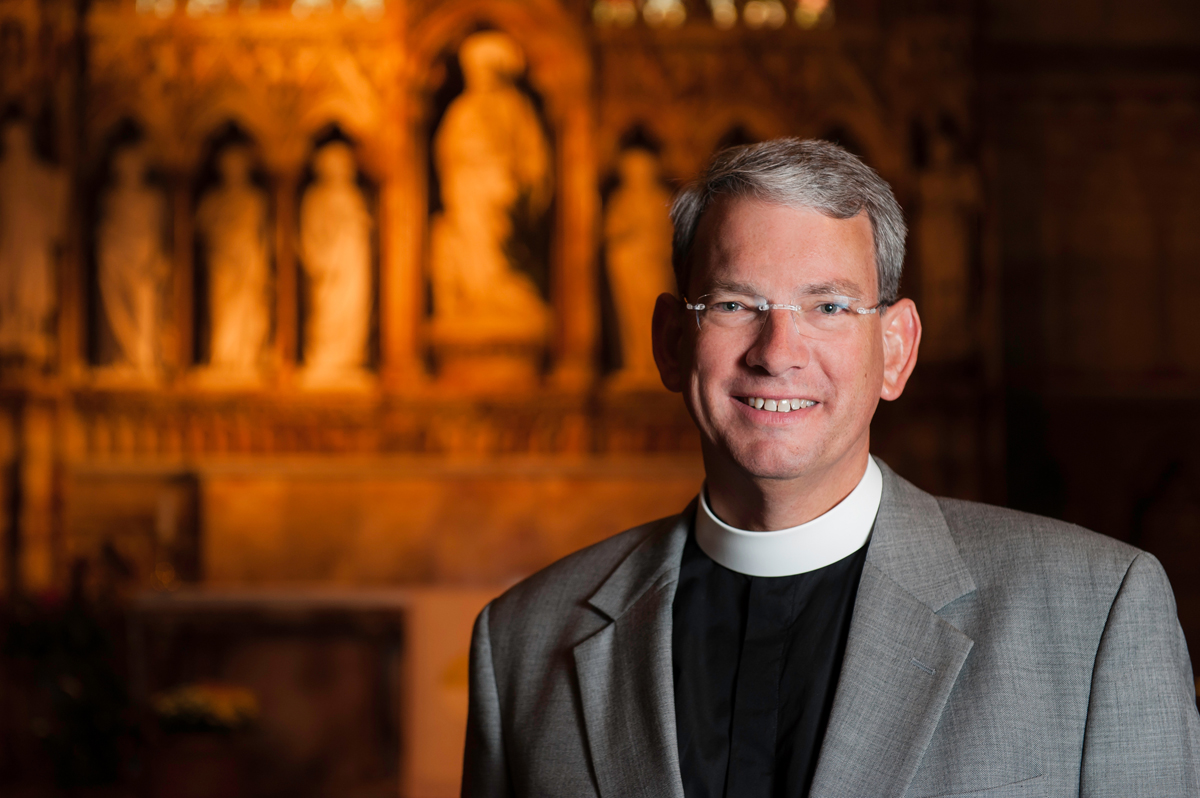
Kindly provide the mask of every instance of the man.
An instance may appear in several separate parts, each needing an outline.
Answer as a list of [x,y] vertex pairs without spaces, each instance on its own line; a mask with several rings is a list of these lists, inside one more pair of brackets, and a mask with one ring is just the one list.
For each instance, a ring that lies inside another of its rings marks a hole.
[[558,562],[508,591],[482,611],[474,631],[464,796],[990,796],[1200,796],[1200,732],[1188,655],[1165,574],[1152,555],[1055,520],[926,495],[869,455],[869,425],[878,400],[898,398],[916,362],[921,325],[913,302],[897,297],[906,228],[888,185],[856,158],[830,143],[786,139],[724,151],[674,203],[674,267],[683,299],[661,296],[653,316],[655,359],[665,386],[681,393],[701,435],[707,482],[683,514],[627,531]]

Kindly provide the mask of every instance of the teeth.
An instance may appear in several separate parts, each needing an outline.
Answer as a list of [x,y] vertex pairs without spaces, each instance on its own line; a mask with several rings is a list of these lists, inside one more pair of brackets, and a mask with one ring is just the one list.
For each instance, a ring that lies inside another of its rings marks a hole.
[[814,406],[816,402],[812,400],[804,399],[785,399],[781,400],[771,399],[765,399],[758,397],[746,397],[744,400],[746,404],[757,409],[762,409],[775,412],[788,412]]

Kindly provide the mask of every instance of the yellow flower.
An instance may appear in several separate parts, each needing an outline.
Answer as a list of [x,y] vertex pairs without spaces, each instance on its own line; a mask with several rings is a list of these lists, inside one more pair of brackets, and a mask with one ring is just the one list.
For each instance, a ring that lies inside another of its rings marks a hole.
[[164,724],[192,728],[205,728],[227,730],[243,728],[253,723],[259,717],[259,708],[256,696],[247,688],[217,683],[206,682],[184,685],[154,696],[151,703],[154,710]]

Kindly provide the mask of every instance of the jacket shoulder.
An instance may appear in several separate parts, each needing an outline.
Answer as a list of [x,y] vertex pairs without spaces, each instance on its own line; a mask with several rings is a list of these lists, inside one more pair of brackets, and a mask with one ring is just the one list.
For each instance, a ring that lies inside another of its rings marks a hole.
[[1108,583],[1115,579],[1119,582],[1136,558],[1153,558],[1134,546],[1070,523],[1020,511],[974,502],[938,497],[937,502],[957,547],[973,571],[1031,575],[1040,574],[1049,578],[1087,575],[1093,580]]

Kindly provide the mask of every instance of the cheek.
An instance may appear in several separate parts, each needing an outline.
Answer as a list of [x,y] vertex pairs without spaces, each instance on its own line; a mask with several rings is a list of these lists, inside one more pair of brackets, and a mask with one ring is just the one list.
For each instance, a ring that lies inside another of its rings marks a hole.
[[738,356],[735,349],[710,340],[700,338],[690,352],[690,360],[686,365],[684,394],[693,418],[701,428],[714,432],[715,419],[724,417],[728,409],[726,405],[731,380],[738,371]]
[[833,386],[836,394],[842,403],[850,405],[873,405],[879,396],[883,382],[883,357],[882,348],[870,340],[864,340],[859,347],[834,350],[821,359],[822,367]]
[[724,345],[719,341],[700,339],[692,350],[694,362],[687,364],[694,380],[699,382],[703,391],[723,390],[722,380],[737,370],[738,354],[731,347]]

